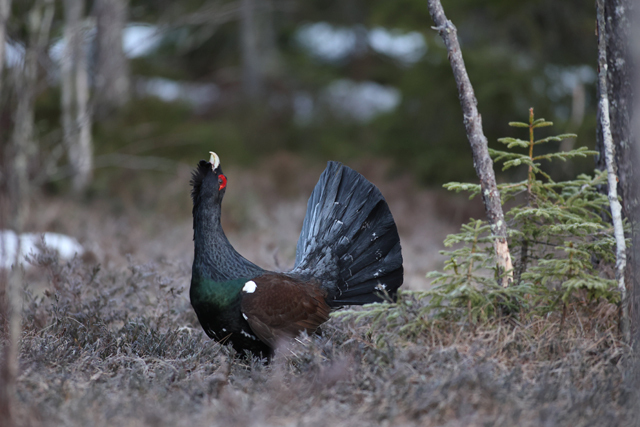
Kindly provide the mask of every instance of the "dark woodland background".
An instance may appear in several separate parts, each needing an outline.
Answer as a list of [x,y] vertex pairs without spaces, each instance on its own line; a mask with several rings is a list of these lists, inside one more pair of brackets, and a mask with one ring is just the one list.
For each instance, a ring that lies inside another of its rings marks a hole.
[[[426,0],[181,0],[0,0],[0,10],[10,3],[0,97],[0,229],[11,228],[17,211],[23,232],[59,232],[76,238],[85,252],[69,261],[48,250],[32,257],[25,270],[24,322],[13,410],[15,425],[532,425],[637,425],[637,376],[630,349],[617,338],[615,305],[599,305],[596,317],[577,310],[561,327],[559,317],[523,326],[514,320],[491,320],[482,329],[465,323],[433,323],[408,339],[391,322],[379,328],[351,319],[330,319],[322,337],[303,337],[270,365],[234,357],[230,349],[206,339],[188,302],[193,246],[189,180],[192,168],[212,150],[218,153],[229,182],[223,206],[223,225],[232,244],[247,258],[270,270],[290,269],[308,197],[327,160],[339,160],[358,170],[381,189],[397,222],[403,248],[406,292],[431,288],[425,273],[443,267],[442,240],[470,218],[485,218],[482,203],[441,189],[446,181],[477,182],[454,80],[445,48],[431,21]],[[526,137],[507,123],[527,120],[529,109],[555,123],[549,134],[576,133],[578,137],[544,147],[550,151],[596,146],[597,46],[594,3],[577,0],[447,0],[442,6],[456,27],[490,147],[504,136]],[[594,157],[542,166],[556,180],[595,170]],[[496,171],[498,182],[525,179],[525,173]],[[24,159],[23,178],[11,173],[16,158]]]
[[[127,173],[113,166],[166,170],[179,161],[191,165],[212,149],[219,153],[225,163],[249,168],[275,153],[287,151],[319,165],[330,159],[350,162],[362,158],[384,160],[393,175],[407,173],[420,185],[440,186],[445,181],[474,179],[471,156],[464,133],[455,86],[443,44],[432,26],[425,1],[324,1],[299,3],[288,1],[121,1],[84,2],[81,16],[83,50],[88,71],[89,105],[92,109],[96,178],[90,189],[102,196],[113,176]],[[529,107],[535,106],[537,116],[553,120],[557,131],[578,133],[580,145],[595,147],[595,118],[596,44],[593,5],[580,1],[456,1],[446,2],[447,13],[457,27],[490,144],[513,133],[507,122],[526,118]],[[65,25],[62,3],[57,1],[46,56],[39,56],[41,78],[36,95],[35,139],[46,141],[38,146],[38,159],[50,172],[41,178],[48,192],[65,192],[65,159],[50,156],[61,141],[61,66],[70,59],[62,41]],[[27,16],[33,2],[14,2],[8,25],[8,67],[18,60],[27,40]],[[10,132],[16,94],[4,90],[3,132]],[[103,39],[114,31],[124,32],[124,53]],[[158,161],[118,162],[115,155],[156,156]],[[120,22],[104,3],[122,9]],[[591,162],[571,166],[590,171]]]

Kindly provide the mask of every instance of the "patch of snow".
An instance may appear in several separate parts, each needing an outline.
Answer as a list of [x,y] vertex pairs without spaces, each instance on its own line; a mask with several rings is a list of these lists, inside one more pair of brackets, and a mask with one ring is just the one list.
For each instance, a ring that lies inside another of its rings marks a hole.
[[405,33],[395,29],[386,29],[382,27],[377,27],[369,31],[369,43],[372,48],[378,52],[386,55],[406,64],[411,64],[417,62],[424,56],[427,51],[427,46],[423,35],[416,31]]
[[18,260],[19,263],[25,263],[27,255],[36,255],[41,253],[39,248],[44,238],[44,245],[48,248],[57,251],[60,257],[64,259],[69,259],[76,255],[80,255],[84,253],[84,248],[72,237],[57,233],[48,232],[42,233],[25,233],[21,234],[19,239],[16,233],[11,230],[0,230],[0,268],[9,268],[15,263],[18,244],[20,239],[20,252]]
[[151,78],[147,79],[138,79],[136,89],[142,95],[157,97],[164,101],[169,102],[182,101],[197,107],[203,108],[216,102],[220,96],[220,90],[217,85],[210,83],[194,83],[182,82],[164,78]]
[[[156,26],[139,23],[131,23],[125,27],[123,31],[122,40],[123,51],[128,58],[134,58],[150,54],[158,45],[162,38],[162,34],[158,30]],[[52,45],[48,52],[54,61],[58,62],[62,60],[64,54],[65,42],[64,38],[58,38]],[[93,54],[93,42],[95,39],[97,31],[95,27],[89,27],[83,34],[86,43]]]
[[15,66],[21,66],[24,60],[25,53],[25,49],[23,45],[16,43],[5,42],[5,64],[7,68],[11,68]]
[[355,53],[358,48],[357,37],[358,31],[364,31],[367,44],[375,51],[392,58],[405,64],[410,65],[420,60],[426,54],[427,46],[424,36],[418,32],[406,32],[396,29],[389,29],[382,27],[378,27],[368,30],[360,26],[342,27],[332,25],[326,22],[317,22],[301,25],[296,34],[296,40],[303,48],[319,59],[330,62],[338,62]]
[[547,65],[543,71],[550,82],[554,82],[549,87],[547,91],[549,98],[557,102],[561,97],[571,95],[575,87],[579,84],[591,84],[595,82],[597,78],[597,72],[594,67],[587,65],[569,66]]
[[392,111],[398,106],[401,100],[401,95],[399,89],[389,86],[384,86],[371,81],[356,82],[348,79],[338,79],[331,83],[324,89],[323,98],[326,103],[335,112],[344,116],[349,117],[362,122],[366,122],[380,114]]
[[137,23],[131,23],[123,30],[123,49],[127,57],[132,58],[143,56],[152,52],[158,45],[162,37],[162,35],[156,26]]
[[299,44],[304,48],[310,51],[312,55],[324,60],[333,61],[338,61],[347,57],[356,48],[356,34],[354,28],[342,27],[335,27],[326,22],[317,22],[303,25],[297,32],[296,37]]

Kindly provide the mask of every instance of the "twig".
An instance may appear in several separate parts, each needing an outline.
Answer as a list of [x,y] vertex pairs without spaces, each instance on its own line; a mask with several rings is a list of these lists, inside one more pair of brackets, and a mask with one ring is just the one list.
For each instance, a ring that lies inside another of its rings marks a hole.
[[463,60],[455,26],[446,17],[443,9],[440,0],[428,0],[429,13],[437,27],[431,27],[438,31],[446,46],[458,90],[464,118],[464,123],[468,139],[472,149],[475,169],[480,181],[482,197],[494,240],[494,248],[498,267],[498,271],[502,286],[506,287],[513,282],[513,267],[506,237],[507,233],[501,202],[500,194],[497,188],[493,168],[493,162],[489,154],[487,139],[483,132],[481,117],[477,108],[477,101]]
[[630,340],[629,313],[627,294],[625,282],[626,252],[626,246],[622,221],[621,208],[617,193],[617,178],[615,170],[615,160],[613,150],[613,140],[611,132],[608,95],[607,88],[607,71],[606,30],[604,14],[604,0],[597,0],[596,4],[597,12],[598,58],[598,83],[600,87],[600,97],[598,106],[600,111],[601,124],[605,149],[605,155],[608,183],[608,196],[611,209],[616,245],[616,277],[621,299],[621,312],[620,325],[623,339],[627,344]]

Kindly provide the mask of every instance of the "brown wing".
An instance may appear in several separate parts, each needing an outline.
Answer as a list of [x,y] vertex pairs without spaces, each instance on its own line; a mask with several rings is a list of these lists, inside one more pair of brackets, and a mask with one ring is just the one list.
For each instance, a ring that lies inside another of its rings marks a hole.
[[242,291],[241,309],[244,316],[255,334],[264,342],[275,348],[278,339],[294,337],[303,330],[312,333],[329,318],[330,308],[325,301],[326,294],[318,285],[299,281],[285,275],[273,273],[267,273],[254,279],[246,284]]

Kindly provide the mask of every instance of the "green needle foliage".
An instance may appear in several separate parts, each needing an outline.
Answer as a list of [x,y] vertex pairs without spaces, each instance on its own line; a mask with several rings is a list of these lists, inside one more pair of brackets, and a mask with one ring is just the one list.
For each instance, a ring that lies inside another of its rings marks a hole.
[[[503,203],[510,202],[504,218],[508,221],[509,245],[515,268],[513,285],[506,288],[499,286],[490,227],[486,221],[473,219],[462,227],[460,232],[447,237],[443,243],[450,249],[442,252],[448,258],[442,271],[431,272],[426,276],[432,279],[433,289],[427,292],[400,291],[397,303],[390,307],[378,304],[334,313],[336,317],[370,325],[368,335],[379,332],[374,344],[383,347],[388,334],[398,334],[409,340],[418,339],[423,332],[452,321],[487,322],[504,315],[518,315],[521,321],[555,312],[562,312],[562,325],[568,303],[579,302],[587,309],[602,299],[614,304],[619,299],[614,278],[615,246],[607,196],[597,189],[607,183],[606,172],[594,171],[593,176],[582,174],[572,180],[556,182],[541,168],[543,162],[551,162],[598,154],[583,147],[564,152],[539,153],[541,145],[576,137],[573,133],[535,139],[535,129],[553,125],[543,119],[536,119],[531,108],[528,123],[510,122],[511,127],[528,129],[528,140],[510,137],[498,140],[506,146],[505,150],[489,150],[496,163],[502,163],[503,170],[522,167],[527,169],[527,179],[498,185]],[[480,193],[480,185],[453,182],[445,185],[449,190],[470,192],[472,198]]]
[[472,321],[485,321],[501,312],[513,312],[519,309],[518,303],[524,302],[524,296],[531,291],[529,285],[521,285],[504,288],[497,283],[494,252],[490,227],[486,221],[480,220],[472,220],[467,224],[463,225],[460,233],[448,236],[444,242],[446,248],[456,245],[461,247],[454,250],[441,252],[449,257],[445,264],[443,271],[436,271],[429,273],[426,277],[433,278],[434,289],[426,294],[432,296],[428,306],[431,310],[436,309],[442,314],[455,317],[462,317],[466,316]]
[[[441,309],[441,313],[452,314],[461,307],[466,307],[467,315],[474,320],[481,320],[505,310],[528,309],[542,314],[556,308],[561,301],[565,305],[578,290],[585,290],[589,301],[605,298],[613,302],[617,297],[612,271],[615,261],[613,229],[608,220],[609,216],[607,195],[598,192],[598,186],[606,185],[606,172],[595,170],[593,177],[583,174],[572,180],[556,182],[540,168],[543,161],[557,161],[598,154],[583,147],[564,152],[538,153],[536,147],[576,136],[572,134],[563,134],[535,140],[535,129],[552,126],[552,122],[535,118],[531,108],[528,123],[510,122],[509,126],[528,129],[528,140],[510,137],[498,139],[507,150],[489,150],[496,164],[502,162],[503,170],[524,166],[528,169],[527,180],[498,185],[503,203],[512,200],[517,203],[504,214],[508,222],[511,254],[514,259],[516,284],[504,290],[496,284],[495,263],[489,226],[484,220],[474,220],[463,226],[461,232],[446,239],[445,246],[462,245],[456,249],[444,252],[449,258],[442,272],[429,272],[435,286],[431,293],[431,307]],[[480,193],[480,185],[453,182],[445,185],[450,191],[469,191],[472,197]]]

